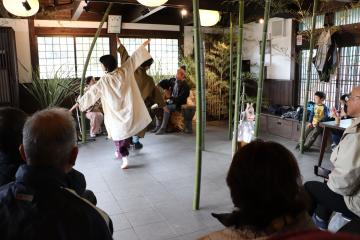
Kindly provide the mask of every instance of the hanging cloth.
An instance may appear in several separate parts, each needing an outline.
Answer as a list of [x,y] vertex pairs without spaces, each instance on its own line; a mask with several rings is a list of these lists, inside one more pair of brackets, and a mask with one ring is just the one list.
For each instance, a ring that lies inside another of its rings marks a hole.
[[313,62],[317,71],[318,72],[320,81],[329,82],[330,78],[334,73],[335,72],[336,74],[337,58],[337,48],[335,40],[332,33],[331,32],[329,28],[328,30],[324,30],[319,37],[317,43],[317,49],[316,56],[313,58]]
[[318,71],[322,72],[327,59],[328,52],[330,48],[332,42],[331,41],[331,34],[329,30],[327,32],[326,30],[322,32],[318,40],[317,44],[318,46],[315,58],[315,66],[317,70]]

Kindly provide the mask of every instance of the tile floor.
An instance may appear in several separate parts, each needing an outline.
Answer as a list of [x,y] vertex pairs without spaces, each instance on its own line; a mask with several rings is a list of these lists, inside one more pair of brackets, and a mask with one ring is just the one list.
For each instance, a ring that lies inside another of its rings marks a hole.
[[[87,182],[87,188],[94,191],[98,200],[98,206],[110,215],[114,224],[114,239],[129,240],[184,240],[195,239],[210,231],[221,229],[222,227],[210,214],[214,212],[230,211],[232,206],[228,190],[225,182],[225,178],[230,162],[231,143],[227,139],[227,130],[223,123],[208,123],[205,140],[206,150],[203,154],[203,168],[201,196],[201,208],[198,212],[192,210],[193,187],[195,159],[195,136],[178,133],[156,136],[150,133],[142,141],[144,148],[139,151],[132,151],[129,158],[130,168],[125,171],[120,169],[121,162],[114,159],[113,154],[114,150],[113,143],[100,136],[96,141],[81,146],[76,168],[85,174]],[[321,180],[313,175],[313,166],[317,160],[318,152],[316,151],[300,155],[294,151],[295,143],[275,136],[262,136],[262,138],[280,142],[293,151],[298,160],[304,180]],[[328,159],[330,155],[326,154],[324,159]]]

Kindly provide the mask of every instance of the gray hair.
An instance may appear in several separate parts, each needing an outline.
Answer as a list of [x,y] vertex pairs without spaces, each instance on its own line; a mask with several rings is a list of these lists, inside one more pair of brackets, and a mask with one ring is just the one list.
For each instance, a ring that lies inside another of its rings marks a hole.
[[50,108],[37,112],[26,121],[23,131],[23,144],[28,165],[50,166],[60,168],[64,167],[71,151],[76,144],[76,133],[75,122],[72,116],[68,110],[61,108]]

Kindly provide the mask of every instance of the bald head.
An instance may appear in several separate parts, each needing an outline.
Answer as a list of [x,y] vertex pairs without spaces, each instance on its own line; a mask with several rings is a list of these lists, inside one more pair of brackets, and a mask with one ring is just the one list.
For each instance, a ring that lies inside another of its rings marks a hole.
[[359,118],[360,116],[360,86],[353,88],[351,95],[347,103],[347,114],[352,117]]
[[75,123],[72,116],[66,109],[56,108],[43,110],[36,113],[27,120],[24,126],[23,135],[23,142],[22,151],[26,160],[29,165],[44,166],[54,167],[66,172],[71,169],[75,162],[77,153],[76,140],[76,134]]

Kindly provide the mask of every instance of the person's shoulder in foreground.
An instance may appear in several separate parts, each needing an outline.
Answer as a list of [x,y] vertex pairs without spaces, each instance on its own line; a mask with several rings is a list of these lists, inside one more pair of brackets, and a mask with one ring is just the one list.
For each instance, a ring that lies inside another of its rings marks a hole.
[[110,218],[102,211],[77,195],[74,191],[67,189],[66,174],[74,167],[78,151],[76,144],[75,124],[71,114],[65,109],[54,108],[37,112],[25,122],[23,133],[23,142],[20,148],[20,154],[27,164],[20,167],[16,175],[16,181],[0,188],[0,224],[1,240],[20,239],[40,240],[45,239],[59,239],[63,240],[74,239],[112,239],[112,226]]

